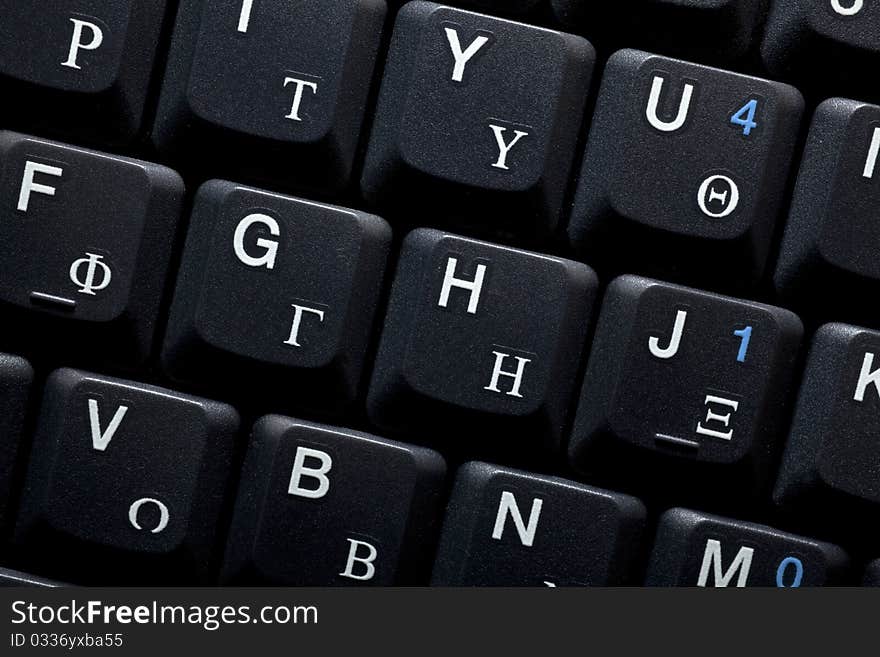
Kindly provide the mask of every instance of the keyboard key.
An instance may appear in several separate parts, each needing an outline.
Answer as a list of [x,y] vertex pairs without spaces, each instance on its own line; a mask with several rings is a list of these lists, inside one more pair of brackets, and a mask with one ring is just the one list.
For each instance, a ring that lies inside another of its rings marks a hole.
[[839,546],[783,532],[766,526],[729,519],[679,508],[665,512],[660,520],[646,580],[647,586],[748,587],[804,587],[838,585],[846,578],[849,565],[847,555]]
[[636,498],[579,484],[554,477],[541,476],[488,464],[471,462],[459,470],[448,508],[431,584],[443,586],[604,586],[624,584],[631,581],[633,563],[641,550],[641,539],[646,513],[644,505]]
[[589,0],[550,0],[554,13],[567,27],[583,31],[598,42],[608,39],[645,49],[717,64],[728,64],[745,59],[755,47],[766,0],[616,0],[612,2],[593,2]]
[[51,588],[65,586],[64,584],[25,573],[0,567],[0,588],[9,587],[49,587]]
[[85,580],[93,584],[177,583],[204,581],[208,577],[239,415],[229,406],[159,388],[67,369],[54,372],[47,382],[16,527],[16,541],[26,562],[54,575]]
[[0,16],[4,17],[0,31],[0,95],[12,102],[3,102],[0,114],[6,122],[12,121],[46,133],[73,136],[77,139],[117,144],[131,142],[141,131],[147,94],[166,8],[165,0],[60,0],[46,2],[0,0]]
[[798,91],[787,85],[626,49],[613,55],[606,67],[569,226],[569,236],[574,246],[602,271],[668,276],[682,282],[741,291],[759,279],[764,271],[774,229],[784,195],[804,101]]
[[19,449],[34,373],[29,363],[20,357],[0,353],[0,533],[4,530],[11,521],[12,511],[10,504],[19,456]]
[[[485,11],[494,15],[505,15],[522,17],[531,14],[536,14],[538,9],[542,8],[547,5],[547,0],[503,0],[503,2],[498,2],[498,0],[451,0],[446,4],[467,8]],[[400,4],[405,4],[406,0],[395,0]]]
[[877,98],[873,75],[880,63],[880,41],[876,38],[880,25],[880,8],[875,2],[862,0],[772,0],[761,49],[763,63],[773,76],[789,78],[815,89],[825,97],[833,93],[856,94],[868,93],[871,98]]
[[862,587],[880,587],[880,559],[877,559],[870,562],[866,567],[862,582]]
[[419,584],[427,580],[432,541],[439,526],[446,465],[439,453],[357,432],[269,415],[256,423],[245,462],[225,556],[222,579],[226,583],[279,584],[297,586]]
[[875,532],[872,522],[851,523],[853,517],[876,517],[880,508],[880,479],[877,475],[877,455],[880,446],[880,333],[844,324],[827,324],[815,334],[803,378],[794,418],[774,494],[775,501],[783,507],[818,522],[833,524],[839,521],[857,532]]
[[427,2],[410,2],[398,13],[361,183],[365,199],[404,218],[418,217],[419,223],[450,222],[473,225],[472,229],[542,237],[549,235],[559,223],[595,57],[592,47],[583,38]]
[[677,493],[702,500],[714,498],[739,505],[768,491],[770,473],[783,446],[777,442],[787,419],[786,409],[803,328],[799,319],[790,311],[632,276],[624,276],[613,281],[607,289],[581,394],[569,450],[571,461],[578,470],[607,485],[625,481],[657,498]]
[[0,312],[4,316],[0,343],[26,347],[41,357],[57,351],[69,359],[88,355],[116,366],[141,364],[150,353],[156,320],[184,190],[180,176],[165,167],[8,132],[0,132],[0,271]]
[[880,243],[880,226],[877,222],[875,208],[880,199],[880,173],[877,169],[877,156],[880,151],[880,107],[850,100],[832,99],[821,104],[814,117],[799,176],[774,280],[780,297],[811,315],[823,310],[824,315],[870,321],[875,313],[863,300],[873,298],[880,290],[880,268],[876,256]]
[[340,412],[357,398],[391,239],[390,227],[381,218],[347,209],[310,202],[221,181],[205,183],[197,195],[164,347],[165,368],[178,378],[241,391],[242,381],[263,408],[273,404],[333,407]]
[[152,140],[161,151],[187,165],[198,164],[215,175],[225,174],[328,192],[339,192],[350,179],[386,12],[384,0],[184,0],[180,4]]
[[502,452],[509,457],[522,450],[533,464],[542,452],[558,450],[587,334],[588,321],[599,283],[591,269],[580,263],[494,245],[433,230],[421,229],[411,232],[404,241],[367,400],[370,417],[383,430],[406,432],[408,436],[440,442],[449,450]]

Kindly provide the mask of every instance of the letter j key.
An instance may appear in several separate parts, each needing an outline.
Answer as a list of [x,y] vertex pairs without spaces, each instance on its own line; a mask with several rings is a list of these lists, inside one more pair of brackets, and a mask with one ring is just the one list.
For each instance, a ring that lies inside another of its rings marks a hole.
[[612,282],[607,290],[580,399],[569,453],[575,468],[612,487],[625,483],[653,497],[677,494],[705,499],[714,498],[721,504],[751,499],[766,491],[770,469],[781,448],[776,441],[786,419],[785,409],[803,328],[799,319],[787,310],[626,275]]
[[568,230],[571,243],[602,271],[656,275],[704,285],[709,281],[730,288],[746,287],[762,276],[786,186],[804,102],[799,92],[791,86],[632,50],[622,50],[610,57],[604,74]]

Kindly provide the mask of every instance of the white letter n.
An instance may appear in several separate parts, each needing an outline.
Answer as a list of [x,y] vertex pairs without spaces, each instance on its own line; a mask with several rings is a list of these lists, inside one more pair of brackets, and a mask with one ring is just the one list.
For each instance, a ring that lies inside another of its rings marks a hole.
[[515,496],[507,491],[503,491],[493,531],[492,538],[498,540],[502,539],[506,519],[509,514],[512,519],[521,542],[525,547],[532,547],[534,540],[543,503],[542,499],[534,498],[527,525],[525,523],[516,502]]

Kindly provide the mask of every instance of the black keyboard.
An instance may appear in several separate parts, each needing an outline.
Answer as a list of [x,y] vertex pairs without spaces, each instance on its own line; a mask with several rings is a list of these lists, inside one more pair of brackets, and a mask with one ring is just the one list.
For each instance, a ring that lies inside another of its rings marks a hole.
[[880,1],[866,0],[450,0],[452,5],[388,0],[0,0],[0,585],[118,585],[759,586],[880,585],[880,214],[880,87]]

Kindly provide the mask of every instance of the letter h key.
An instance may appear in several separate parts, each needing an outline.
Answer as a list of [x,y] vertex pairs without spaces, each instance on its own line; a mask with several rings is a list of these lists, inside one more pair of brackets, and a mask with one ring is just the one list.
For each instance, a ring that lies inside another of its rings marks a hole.
[[467,435],[470,449],[546,455],[560,446],[568,404],[585,341],[588,320],[598,284],[594,272],[583,264],[461,237],[435,230],[419,229],[409,234],[403,244],[367,401],[368,411],[375,424],[388,431],[405,432],[457,449],[456,436]]
[[771,466],[782,445],[778,441],[789,396],[795,361],[803,329],[799,318],[785,310],[638,277],[624,275],[609,285],[594,341],[575,422],[569,454],[575,466],[586,474],[616,473],[642,487],[653,487],[650,493],[666,494],[679,484],[685,495],[731,499],[756,496],[767,486]]

